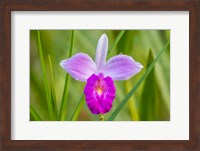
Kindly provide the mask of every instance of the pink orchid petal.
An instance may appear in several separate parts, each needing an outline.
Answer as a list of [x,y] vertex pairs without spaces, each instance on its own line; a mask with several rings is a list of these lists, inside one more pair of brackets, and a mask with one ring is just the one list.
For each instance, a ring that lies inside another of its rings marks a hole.
[[91,75],[97,71],[96,66],[96,65],[89,55],[88,55],[84,53],[77,53],[77,54],[68,59],[61,61],[60,65],[61,65],[64,70],[68,73],[75,79],[81,81],[87,81],[87,80]]
[[88,78],[84,91],[86,102],[89,109],[93,114],[104,114],[110,111],[112,107],[112,106],[115,96],[116,88],[115,90],[114,81],[109,77],[104,77],[100,75],[96,75],[94,74]]
[[132,57],[125,55],[118,55],[109,59],[107,63],[103,66],[100,72],[101,72],[105,75],[103,76],[109,76],[114,80],[126,80],[130,78],[139,72],[140,72],[143,67],[140,63],[134,61]]
[[97,67],[98,70],[105,64],[107,55],[108,45],[108,39],[106,34],[103,34],[100,38],[98,42],[98,44],[96,50],[96,56],[95,60]]

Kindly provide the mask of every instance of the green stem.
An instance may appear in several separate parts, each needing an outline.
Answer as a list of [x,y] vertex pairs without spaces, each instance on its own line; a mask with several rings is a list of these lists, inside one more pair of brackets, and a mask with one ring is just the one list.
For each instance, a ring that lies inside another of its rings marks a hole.
[[34,108],[31,103],[30,105],[30,112],[33,117],[35,121],[43,121],[43,120],[36,110]]
[[100,114],[100,121],[104,121],[104,115],[102,114]]
[[81,109],[84,104],[84,102],[85,102],[83,98],[84,98],[84,95],[82,94],[75,109],[72,114],[69,120],[72,121],[76,121],[77,120],[80,113]]
[[[129,111],[130,109],[131,119],[134,121],[138,121],[138,115],[137,108],[135,104],[135,100],[133,96],[132,97],[131,96],[129,100],[130,100],[128,103]],[[130,83],[127,81],[124,82],[125,86],[125,90],[127,94],[130,90],[131,88],[131,87]]]
[[51,99],[50,91],[47,80],[46,71],[44,60],[42,46],[40,36],[40,32],[38,29],[38,45],[40,57],[40,60],[42,68],[42,76],[44,84],[46,97],[47,101],[47,105],[49,114],[50,120],[54,120],[55,118],[54,119],[53,109],[53,105]]
[[57,120],[58,118],[57,110],[57,106],[56,97],[55,91],[54,87],[55,89],[54,80],[53,69],[50,55],[48,55],[49,63],[50,67],[51,79],[51,96],[52,100],[51,98],[52,102],[54,111],[54,115],[55,113]]
[[[62,100],[61,104],[60,113],[59,119],[62,121],[64,121],[66,119],[67,109],[67,101],[68,95],[69,79],[70,78],[69,74],[66,74],[64,89],[63,94]],[[70,46],[69,57],[71,57],[73,48],[74,38],[74,30],[72,30],[71,39]]]
[[110,49],[108,51],[108,58],[110,56],[112,51],[113,51],[119,41],[123,35],[125,31],[126,30],[122,30],[122,32],[121,30],[114,42]]

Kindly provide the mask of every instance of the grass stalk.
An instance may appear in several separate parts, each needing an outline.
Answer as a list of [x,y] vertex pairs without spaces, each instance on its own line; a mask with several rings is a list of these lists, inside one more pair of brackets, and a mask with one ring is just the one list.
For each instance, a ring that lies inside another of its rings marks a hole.
[[50,55],[48,55],[50,69],[51,77],[51,98],[53,106],[54,113],[56,116],[57,121],[58,119],[57,107],[56,96],[55,89],[54,78],[53,69]]
[[44,61],[42,46],[40,34],[40,32],[38,29],[38,44],[40,59],[40,61],[42,69],[42,78],[44,83],[45,91],[47,102],[48,111],[49,119],[51,120],[55,120],[53,112],[53,105],[51,99],[51,95],[47,80],[46,71],[46,69]]
[[108,51],[108,57],[110,57],[111,53],[114,49],[118,43],[119,41],[122,37],[125,31],[126,30],[121,30],[114,42],[110,49]]
[[84,95],[82,94],[75,109],[72,113],[72,114],[69,120],[72,121],[76,121],[77,120],[80,113],[81,109],[84,104],[85,100],[84,102]]
[[30,112],[35,121],[43,121],[43,120],[36,110],[34,108],[31,103],[30,106]]
[[[128,101],[128,105],[130,112],[131,119],[134,121],[138,121],[139,117],[138,119],[138,113],[137,108],[134,101],[135,101],[134,97],[132,95],[132,98],[131,96],[129,100],[131,101]],[[125,86],[126,93],[128,93],[130,91],[131,87],[131,86],[128,81],[126,81],[124,82]]]
[[[68,93],[69,81],[70,77],[69,74],[66,74],[65,81],[64,89],[63,94],[61,105],[59,117],[60,120],[63,121],[66,119],[67,113],[67,103]],[[73,48],[74,38],[74,30],[72,30],[71,38],[70,47],[69,56],[67,57],[71,57]]]

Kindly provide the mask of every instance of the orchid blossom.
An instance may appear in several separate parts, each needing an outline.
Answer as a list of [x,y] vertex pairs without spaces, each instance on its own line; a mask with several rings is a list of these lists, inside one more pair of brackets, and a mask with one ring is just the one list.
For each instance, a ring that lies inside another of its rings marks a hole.
[[108,49],[108,39],[106,34],[103,34],[100,38],[97,45],[96,52],[95,63],[90,56],[84,53],[78,53],[68,59],[64,60],[60,63],[61,67],[75,79],[81,81],[86,82],[86,87],[85,85],[84,91],[86,102],[88,107],[93,114],[105,114],[111,110],[116,91],[114,83],[115,80],[126,80],[130,78],[139,72],[140,72],[143,67],[139,62],[134,61],[132,57],[125,55],[120,54],[112,57],[106,62],[107,53]]

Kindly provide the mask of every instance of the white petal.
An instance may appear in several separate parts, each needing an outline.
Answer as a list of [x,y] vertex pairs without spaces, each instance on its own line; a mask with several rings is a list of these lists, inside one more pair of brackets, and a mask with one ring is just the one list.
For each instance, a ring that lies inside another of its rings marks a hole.
[[95,61],[97,66],[97,70],[98,70],[105,64],[107,55],[108,47],[108,39],[106,34],[103,34],[100,38],[98,42],[96,50],[96,54]]
[[97,71],[96,66],[96,65],[89,55],[88,55],[84,53],[79,53],[75,55],[68,59],[61,61],[60,65],[61,65],[64,70],[68,73],[76,80],[83,81],[87,81],[87,80],[91,75]]
[[118,55],[109,59],[107,63],[103,66],[100,72],[102,72],[106,78],[106,76],[110,76],[113,80],[126,80],[130,78],[139,72],[140,72],[143,67],[140,63],[134,61],[132,57],[125,55]]

